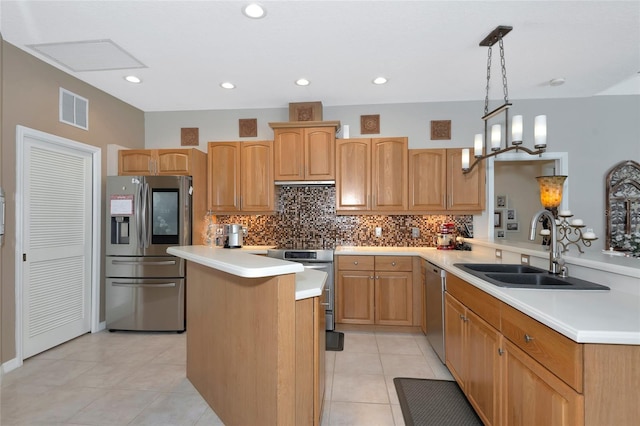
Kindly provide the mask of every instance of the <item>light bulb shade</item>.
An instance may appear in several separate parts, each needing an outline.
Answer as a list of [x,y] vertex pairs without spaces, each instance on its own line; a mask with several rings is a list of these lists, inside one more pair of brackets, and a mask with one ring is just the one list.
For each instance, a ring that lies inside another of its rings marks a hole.
[[469,168],[470,154],[470,150],[466,148],[462,150],[461,156],[462,168],[464,170],[468,170]]
[[521,144],[523,139],[523,115],[517,115],[512,118],[512,125],[511,129],[512,131],[512,144],[517,145]]
[[564,180],[566,180],[567,176],[554,175],[556,176],[542,176],[536,177],[540,188],[540,200],[543,207],[548,208],[556,208],[560,205],[562,198]]
[[475,134],[474,141],[474,156],[477,157],[481,157],[483,154],[483,135],[481,134]]
[[546,148],[547,140],[547,124],[546,115],[539,115],[534,118],[534,147],[537,149]]
[[501,141],[501,125],[499,124],[494,124],[491,128],[491,150],[496,151],[500,149]]

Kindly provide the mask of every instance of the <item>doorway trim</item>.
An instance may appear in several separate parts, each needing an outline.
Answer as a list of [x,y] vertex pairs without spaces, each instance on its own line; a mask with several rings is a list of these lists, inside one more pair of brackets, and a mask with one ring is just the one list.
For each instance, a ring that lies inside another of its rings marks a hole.
[[101,330],[99,319],[100,304],[101,212],[101,152],[100,148],[19,125],[16,125],[16,187],[15,212],[16,216],[15,237],[15,302],[16,306],[15,329],[16,359],[17,363],[14,367],[20,367],[23,362],[23,328],[22,313],[23,293],[22,295],[23,279],[22,269],[23,237],[22,233],[24,208],[23,201],[24,182],[22,178],[23,172],[23,144],[26,137],[43,141],[47,143],[85,152],[90,154],[92,158],[92,246],[91,263],[92,267],[91,282],[91,332],[95,333]]

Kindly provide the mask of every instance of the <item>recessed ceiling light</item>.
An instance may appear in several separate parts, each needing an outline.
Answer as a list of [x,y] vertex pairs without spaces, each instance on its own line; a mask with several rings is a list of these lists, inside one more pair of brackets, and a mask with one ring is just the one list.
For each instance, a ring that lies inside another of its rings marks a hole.
[[565,83],[565,79],[563,78],[555,78],[551,80],[550,80],[549,84],[552,86],[559,86],[564,84]]
[[258,3],[250,3],[243,8],[243,14],[248,17],[254,19],[258,19],[263,18],[266,14],[266,9]]
[[299,86],[308,86],[310,83],[311,82],[307,79],[305,78],[301,78],[297,80],[296,80],[295,84]]
[[388,80],[384,77],[376,77],[372,82],[373,84],[380,85],[387,83]]
[[225,89],[234,89],[235,87],[236,86],[232,83],[230,82],[224,82],[220,84],[221,87]]
[[138,77],[133,75],[129,75],[124,77],[125,80],[131,83],[133,83],[137,84],[142,82],[142,80]]

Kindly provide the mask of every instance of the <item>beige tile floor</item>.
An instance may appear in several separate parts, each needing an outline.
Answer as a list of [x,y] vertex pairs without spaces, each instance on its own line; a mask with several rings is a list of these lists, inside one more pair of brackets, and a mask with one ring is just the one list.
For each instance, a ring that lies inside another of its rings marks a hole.
[[[26,360],[23,366],[5,375],[0,390],[0,425],[25,425],[222,425],[221,421],[185,377],[186,336],[182,334],[105,332],[85,335]],[[453,379],[441,363],[422,334],[381,331],[359,331],[345,330],[345,351],[327,352],[327,382],[322,425],[403,425],[402,415],[393,383],[393,377],[407,377]]]

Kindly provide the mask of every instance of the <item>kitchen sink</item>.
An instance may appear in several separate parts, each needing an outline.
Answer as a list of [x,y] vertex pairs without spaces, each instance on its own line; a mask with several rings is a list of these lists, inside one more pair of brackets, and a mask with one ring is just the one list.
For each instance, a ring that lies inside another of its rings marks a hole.
[[569,277],[562,277],[551,274],[545,270],[525,265],[511,264],[467,264],[459,263],[453,265],[465,271],[494,285],[507,288],[535,289],[576,290],[609,290],[609,287],[577,278]]
[[516,274],[525,273],[541,273],[546,271],[539,268],[532,267],[524,265],[514,264],[457,264],[456,266],[463,265],[465,269],[469,269],[474,271],[486,273],[518,273]]

